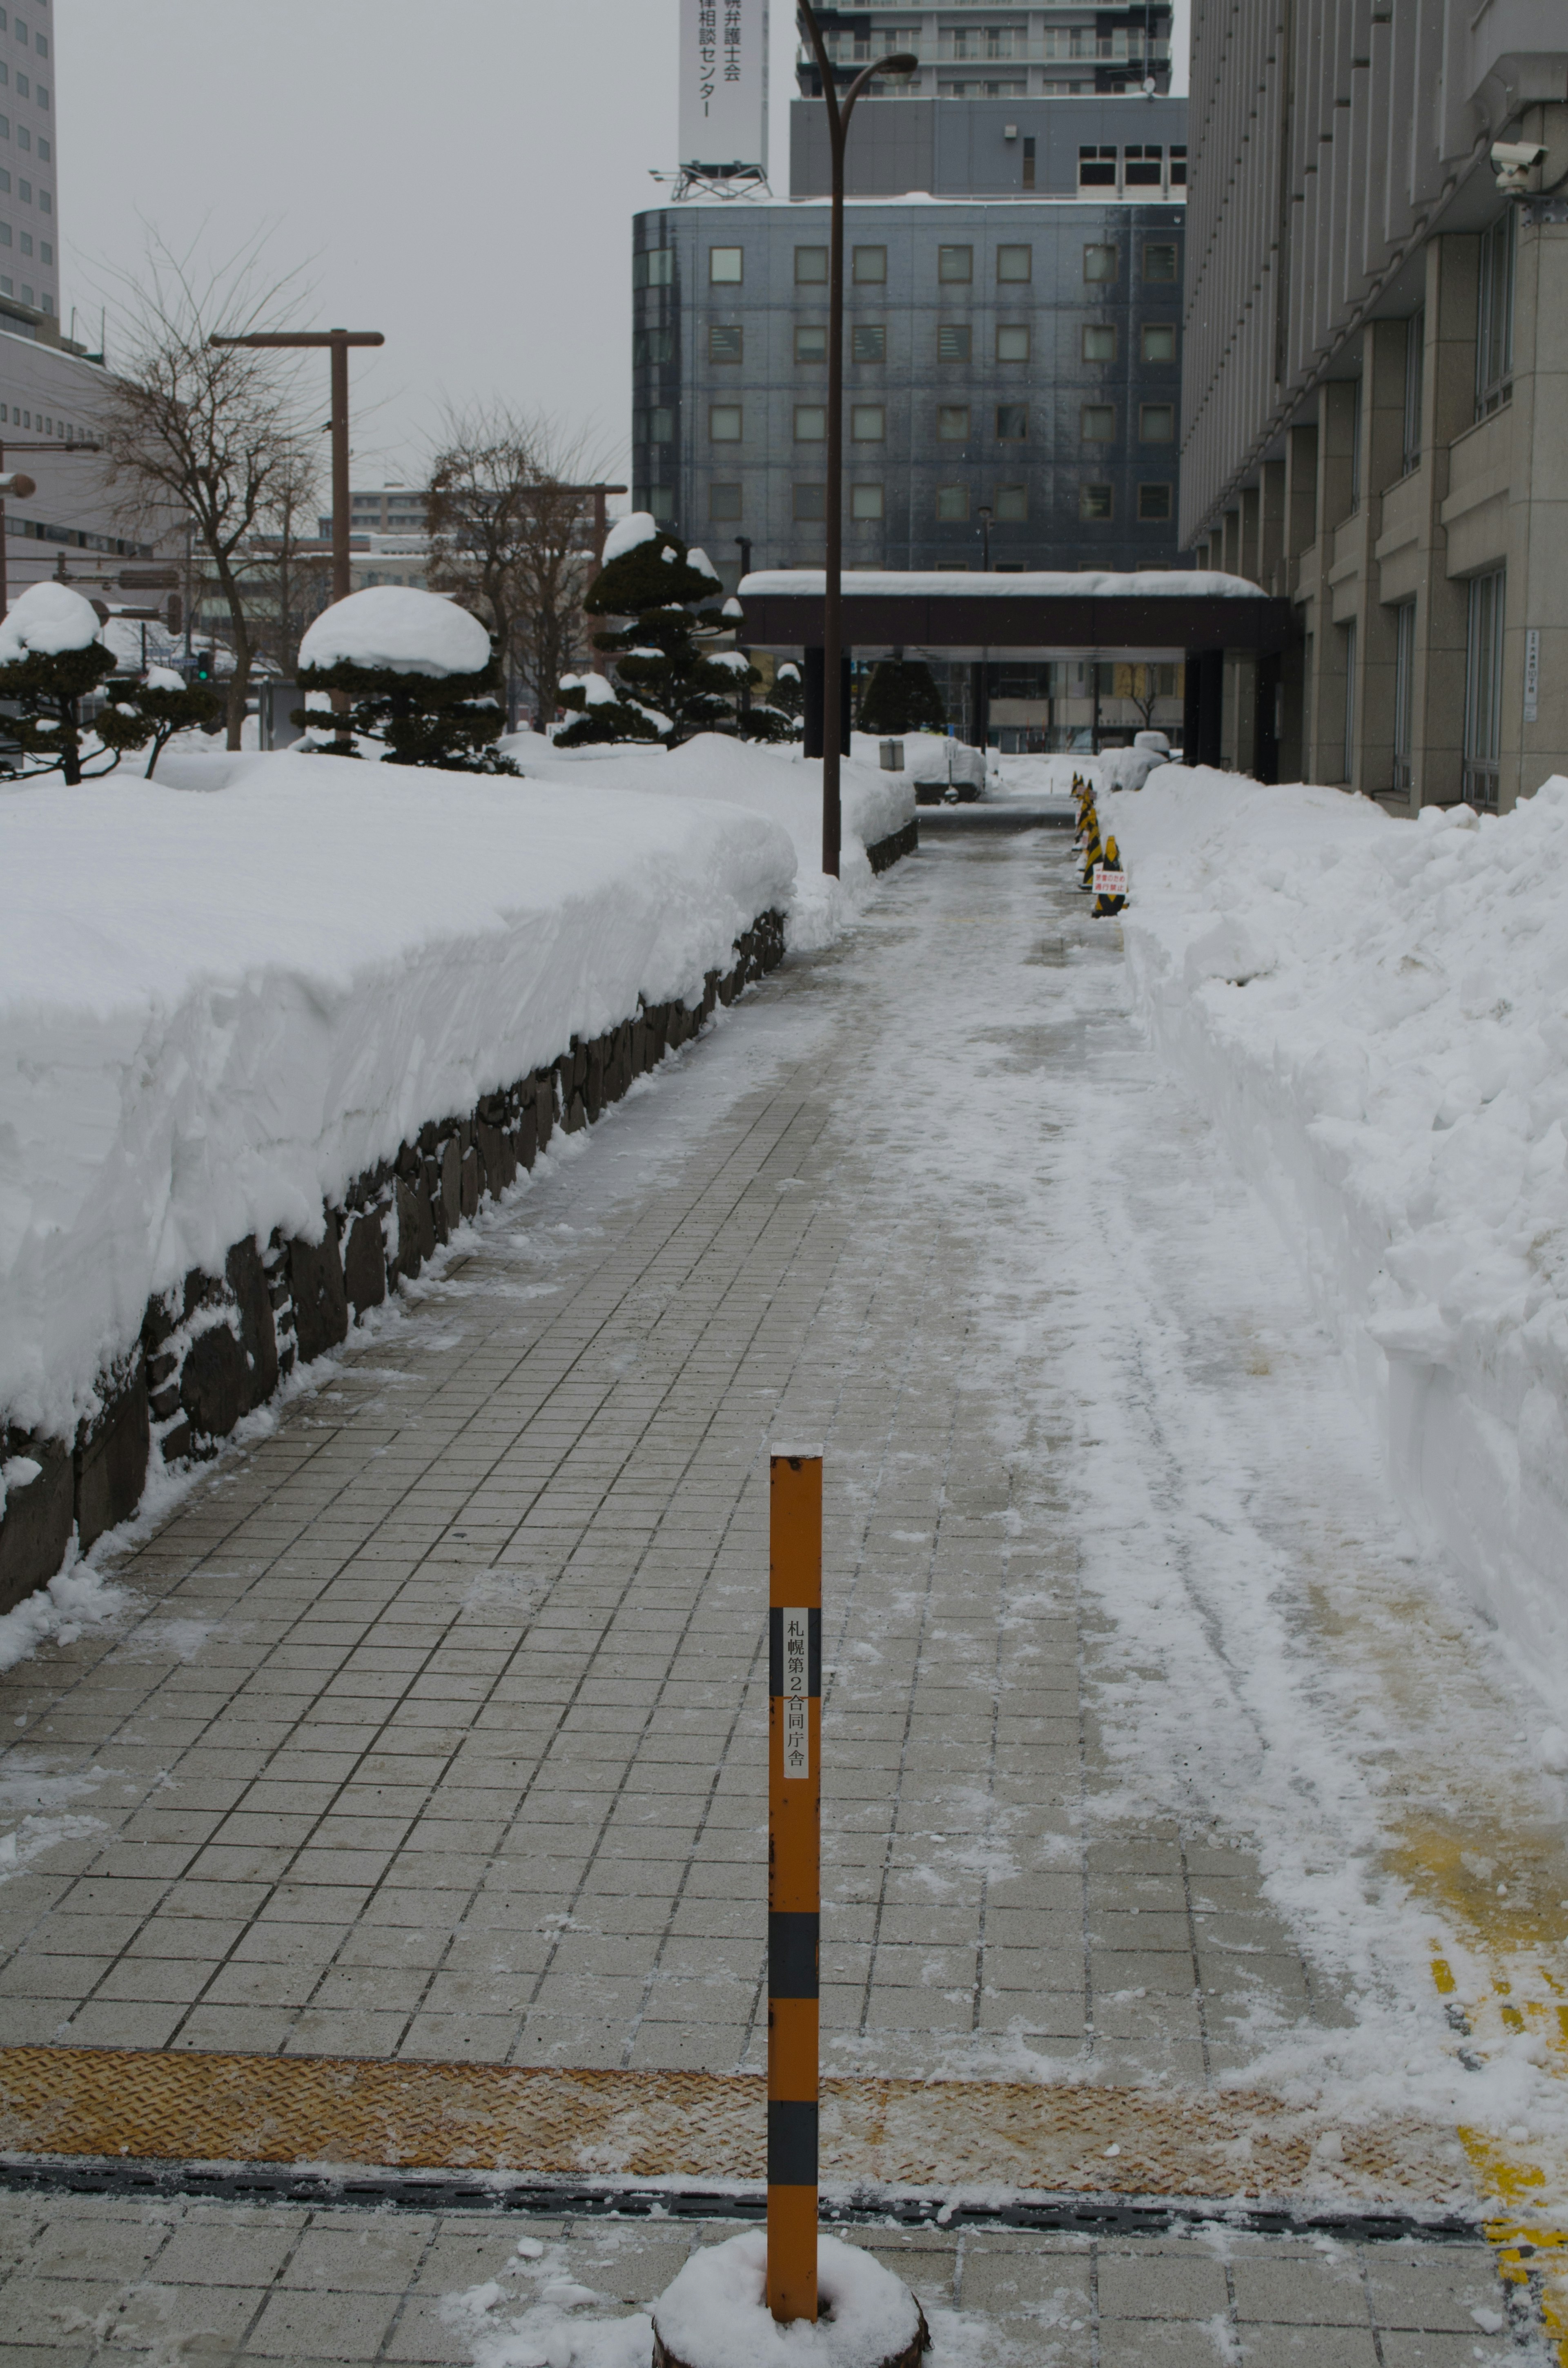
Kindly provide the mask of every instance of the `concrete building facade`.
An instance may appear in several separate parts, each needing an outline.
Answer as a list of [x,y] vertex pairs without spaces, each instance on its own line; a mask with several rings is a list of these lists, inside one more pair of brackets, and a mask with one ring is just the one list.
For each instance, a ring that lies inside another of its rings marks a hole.
[[1181,532],[1203,563],[1242,574],[1296,602],[1301,639],[1276,679],[1244,658],[1227,660],[1221,696],[1223,760],[1238,768],[1346,785],[1407,814],[1430,803],[1505,810],[1568,764],[1568,14],[1558,0],[1498,0],[1456,11],[1435,0],[1192,0],[1192,169],[1185,312]]

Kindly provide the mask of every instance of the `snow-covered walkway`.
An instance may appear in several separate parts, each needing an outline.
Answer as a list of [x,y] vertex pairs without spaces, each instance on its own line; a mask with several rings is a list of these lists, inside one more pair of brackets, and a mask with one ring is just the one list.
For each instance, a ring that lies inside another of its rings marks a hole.
[[821,1434],[828,1455],[824,2030],[830,2071],[1159,2086],[1172,2096],[1246,2078],[1311,2109],[1314,2192],[1353,2201],[1358,2124],[1425,2124],[1433,2177],[1464,2179],[1457,2123],[1554,2132],[1552,2093],[1522,2031],[1473,2055],[1432,1983],[1432,1947],[1474,1973],[1479,1897],[1530,1883],[1535,1945],[1562,1896],[1552,1784],[1526,1747],[1485,1633],[1400,1533],[1345,1378],[1265,1214],[1130,1025],[1118,930],[1088,920],[1062,834],[950,837],[894,873],[851,939],[780,973],[538,1176],[252,1448],[238,1452],[114,1572],[131,1593],[114,1623],[20,1663],[0,1685],[7,1801],[33,1808],[0,1901],[6,2038],[15,2043],[731,2072],[763,2063],[766,1440]]

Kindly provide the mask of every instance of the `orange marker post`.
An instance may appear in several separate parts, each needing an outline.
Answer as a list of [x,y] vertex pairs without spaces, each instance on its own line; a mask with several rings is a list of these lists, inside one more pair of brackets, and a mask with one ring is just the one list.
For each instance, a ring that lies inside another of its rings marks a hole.
[[770,1650],[767,2299],[775,2320],[817,2319],[821,1711],[822,1448],[778,1446],[770,1453]]

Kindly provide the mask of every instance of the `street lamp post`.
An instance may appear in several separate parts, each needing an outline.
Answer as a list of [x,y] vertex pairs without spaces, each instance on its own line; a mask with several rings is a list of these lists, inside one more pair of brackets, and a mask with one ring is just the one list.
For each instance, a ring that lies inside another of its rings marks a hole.
[[832,170],[831,189],[827,430],[826,540],[824,617],[823,782],[823,870],[831,876],[839,875],[841,845],[840,748],[842,731],[841,677],[844,244],[845,157],[848,126],[855,105],[868,84],[877,74],[908,74],[917,69],[918,60],[909,53],[892,53],[869,63],[853,79],[840,100],[822,29],[811,0],[797,0],[798,13],[817,60],[827,118]]

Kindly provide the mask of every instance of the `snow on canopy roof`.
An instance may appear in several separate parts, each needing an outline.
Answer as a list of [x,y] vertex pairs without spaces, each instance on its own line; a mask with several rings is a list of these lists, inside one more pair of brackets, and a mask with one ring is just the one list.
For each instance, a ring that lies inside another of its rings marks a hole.
[[333,604],[311,624],[300,645],[300,666],[324,669],[343,661],[364,667],[437,677],[483,673],[491,659],[490,636],[481,620],[444,598],[414,587],[370,586]]
[[32,585],[19,596],[0,622],[0,664],[14,663],[32,655],[57,655],[68,651],[89,648],[99,637],[99,620],[87,599],[57,581],[44,581]]
[[606,538],[602,560],[605,565],[659,535],[661,530],[652,515],[646,512],[632,512],[613,525]]
[[[1063,571],[1026,573],[855,570],[846,574],[842,587],[846,598],[904,595],[922,598],[1267,598],[1260,586],[1239,577],[1208,570],[1150,571],[1132,574]],[[821,597],[824,589],[824,570],[778,569],[752,572],[741,581],[740,595]]]

